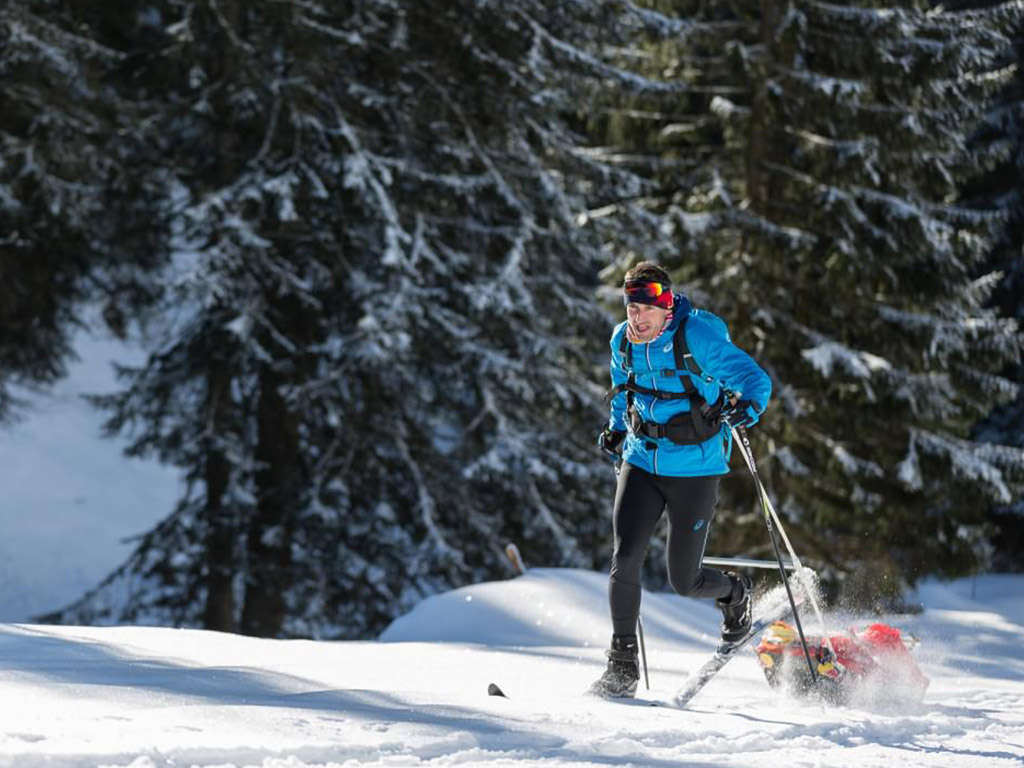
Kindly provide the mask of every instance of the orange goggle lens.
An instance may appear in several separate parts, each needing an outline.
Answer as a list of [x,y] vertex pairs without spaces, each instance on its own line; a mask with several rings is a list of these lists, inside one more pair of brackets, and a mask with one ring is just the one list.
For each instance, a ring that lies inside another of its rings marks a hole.
[[672,306],[672,299],[671,286],[659,282],[643,281],[628,281],[624,287],[624,302],[648,304],[668,308]]

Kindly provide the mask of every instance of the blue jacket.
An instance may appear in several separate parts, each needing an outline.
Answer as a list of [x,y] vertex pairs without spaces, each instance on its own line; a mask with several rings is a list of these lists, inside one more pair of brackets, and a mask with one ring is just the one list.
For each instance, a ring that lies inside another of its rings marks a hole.
[[[672,323],[655,339],[647,343],[632,344],[632,361],[636,384],[643,388],[682,393],[683,387],[678,376],[661,376],[663,369],[676,369],[673,345],[675,334],[686,317],[685,331],[688,347],[696,362],[711,381],[695,375],[690,378],[708,404],[716,403],[724,387],[743,399],[753,401],[760,413],[767,406],[771,393],[771,379],[746,352],[732,344],[726,324],[713,313],[692,308],[690,301],[680,294],[675,294]],[[731,432],[724,424],[718,433],[703,443],[685,446],[672,443],[668,438],[654,439],[636,436],[630,431],[624,444],[623,461],[657,475],[674,476],[710,476],[727,474],[731,447]],[[633,394],[634,407],[643,421],[665,423],[679,413],[689,411],[691,402],[687,399],[665,400],[642,394]],[[627,325],[625,321],[616,326],[611,338],[611,375],[613,386],[625,383],[628,376],[620,349]],[[610,429],[627,430],[627,392],[620,392],[611,401]]]

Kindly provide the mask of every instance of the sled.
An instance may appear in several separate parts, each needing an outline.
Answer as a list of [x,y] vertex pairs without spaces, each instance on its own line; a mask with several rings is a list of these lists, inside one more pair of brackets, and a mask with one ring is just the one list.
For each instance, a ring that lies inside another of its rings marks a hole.
[[784,621],[776,621],[765,630],[755,650],[761,667],[769,684],[774,688],[787,689],[802,697],[821,697],[834,704],[921,702],[930,681],[920,670],[911,652],[917,643],[916,639],[904,636],[899,629],[883,623],[875,623],[860,632],[852,628],[845,633],[830,636],[836,659],[822,637],[806,636],[812,662],[817,665],[818,682],[812,681],[795,627]]

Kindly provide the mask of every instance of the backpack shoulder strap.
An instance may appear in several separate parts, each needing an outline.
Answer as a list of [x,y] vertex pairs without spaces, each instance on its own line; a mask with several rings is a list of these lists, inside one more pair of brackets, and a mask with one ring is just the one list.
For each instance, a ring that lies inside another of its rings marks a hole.
[[681,372],[688,371],[696,376],[703,377],[704,373],[690,351],[686,338],[686,332],[688,317],[682,319],[682,321],[676,331],[673,344],[676,368],[680,373],[680,378],[689,381],[689,377],[683,376]]
[[634,394],[637,388],[633,366],[632,344],[628,341],[628,330],[624,329],[620,340],[619,349],[622,359],[622,364],[627,376],[626,382],[612,388],[606,395],[606,401],[610,402],[616,395],[623,391],[627,392],[627,414],[632,410]]
[[[690,351],[686,338],[686,333],[688,317],[683,319],[675,335],[673,344],[676,368],[680,371],[686,371],[709,382],[714,381],[713,377],[705,373]],[[680,378],[690,379],[681,375]]]
[[632,346],[628,338],[628,332],[624,329],[620,342],[620,351],[623,361],[623,366],[627,373],[632,374],[633,369],[632,350]]

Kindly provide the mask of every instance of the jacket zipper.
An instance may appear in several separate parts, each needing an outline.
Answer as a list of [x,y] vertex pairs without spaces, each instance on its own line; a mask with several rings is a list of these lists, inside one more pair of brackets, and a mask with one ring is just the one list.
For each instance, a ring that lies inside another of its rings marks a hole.
[[[657,382],[657,377],[652,368],[650,357],[650,346],[651,342],[647,342],[645,353],[652,382],[654,391],[658,391]],[[656,476],[658,474],[657,461],[657,456],[658,444],[654,441],[652,453],[653,472]],[[654,411],[655,406],[658,401],[657,398],[652,398],[650,413],[652,422],[656,422]]]

